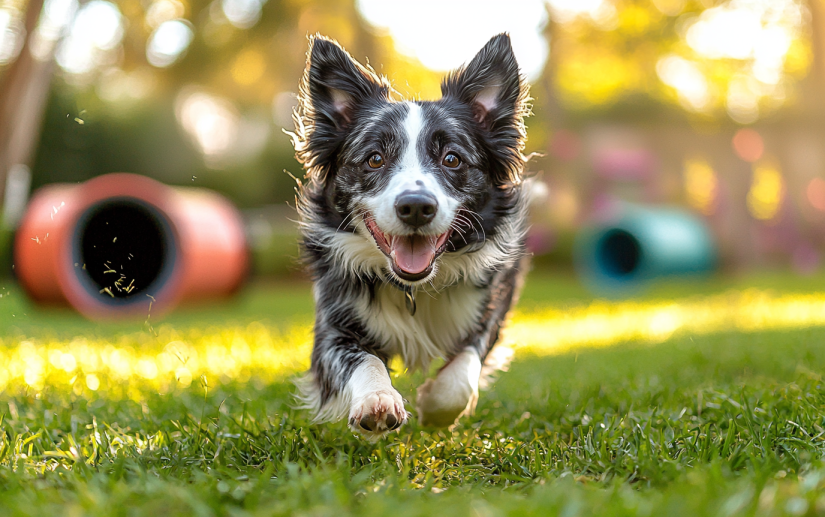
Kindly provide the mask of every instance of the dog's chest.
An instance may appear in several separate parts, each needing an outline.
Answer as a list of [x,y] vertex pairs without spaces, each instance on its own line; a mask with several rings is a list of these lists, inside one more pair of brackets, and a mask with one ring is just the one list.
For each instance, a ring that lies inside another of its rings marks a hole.
[[400,355],[409,368],[426,367],[432,359],[445,357],[458,352],[457,345],[477,325],[482,312],[486,291],[467,284],[462,283],[431,294],[420,292],[416,295],[416,312],[414,316],[408,312],[404,293],[393,287],[385,285],[378,287],[373,300],[360,307],[360,316],[369,331],[388,355]]

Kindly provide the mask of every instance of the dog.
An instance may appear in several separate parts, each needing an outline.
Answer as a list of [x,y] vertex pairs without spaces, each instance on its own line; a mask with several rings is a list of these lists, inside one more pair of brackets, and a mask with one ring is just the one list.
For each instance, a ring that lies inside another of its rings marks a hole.
[[447,427],[475,409],[482,371],[518,292],[529,261],[525,246],[528,194],[524,176],[525,117],[531,113],[528,86],[520,71],[507,34],[494,36],[468,64],[448,74],[441,83],[442,99],[433,101],[400,101],[387,79],[355,61],[337,42],[318,35],[311,37],[294,120],[293,146],[306,174],[296,196],[302,236],[301,253],[313,280],[316,315],[310,371],[298,381],[297,399],[319,423],[347,419],[352,430],[374,441],[405,424],[410,416],[401,395],[392,385],[387,362],[399,355],[409,369],[426,368],[434,358],[446,360],[436,377],[418,387],[416,405],[419,422],[424,426]]

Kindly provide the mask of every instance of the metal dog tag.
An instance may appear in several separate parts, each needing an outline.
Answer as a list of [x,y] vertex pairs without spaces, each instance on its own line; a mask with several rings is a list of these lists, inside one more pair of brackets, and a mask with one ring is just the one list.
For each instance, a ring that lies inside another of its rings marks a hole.
[[416,312],[416,303],[414,295],[411,288],[409,288],[404,291],[405,295],[406,307],[410,315],[414,316]]

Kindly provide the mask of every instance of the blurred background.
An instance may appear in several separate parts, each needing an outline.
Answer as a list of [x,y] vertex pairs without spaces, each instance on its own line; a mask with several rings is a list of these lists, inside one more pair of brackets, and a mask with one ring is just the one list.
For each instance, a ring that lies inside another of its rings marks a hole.
[[439,82],[444,72],[469,60],[493,34],[507,30],[534,97],[527,152],[540,153],[527,166],[548,188],[548,200],[535,209],[529,243],[539,268],[572,268],[575,236],[580,228],[606,217],[624,204],[681,207],[706,224],[718,251],[718,266],[728,271],[772,267],[808,274],[819,269],[825,247],[825,0],[464,0],[117,0],[0,0],[0,177],[4,235],[0,248],[8,265],[11,236],[34,189],[53,182],[78,183],[109,172],[134,172],[172,185],[206,187],[222,192],[242,210],[252,255],[252,275],[279,277],[298,275],[293,176],[302,176],[288,137],[298,81],[304,69],[308,35],[318,32],[336,39],[354,56],[390,78],[398,91],[410,98],[432,99],[440,97]]

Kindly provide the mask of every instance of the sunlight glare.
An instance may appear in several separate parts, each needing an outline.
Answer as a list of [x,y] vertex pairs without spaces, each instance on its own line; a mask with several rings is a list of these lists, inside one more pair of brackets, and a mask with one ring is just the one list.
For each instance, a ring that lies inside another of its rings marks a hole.
[[688,45],[703,56],[716,59],[721,58],[746,59],[752,57],[754,47],[762,31],[762,25],[758,14],[749,9],[737,9],[725,6],[705,10],[697,21],[687,31],[686,38]]
[[616,9],[609,0],[548,0],[548,4],[551,10],[554,21],[563,24],[571,22],[577,18],[582,17],[588,17],[598,27],[603,30],[611,30],[615,28],[618,22],[618,13]]
[[56,56],[58,64],[68,73],[78,75],[86,74],[94,70],[104,61],[109,52],[119,45],[124,34],[124,30],[121,13],[117,6],[110,2],[102,0],[92,0],[81,7],[71,26],[69,34],[62,42]]
[[471,4],[457,0],[421,0],[413,5],[403,0],[358,0],[357,5],[360,12],[371,25],[387,31],[392,36],[399,51],[416,58],[426,67],[438,71],[447,71],[468,62],[491,37],[502,32],[509,32],[516,57],[523,72],[529,80],[536,80],[543,71],[548,54],[548,46],[542,31],[548,20],[545,4],[542,0],[514,0],[510,2],[501,2],[494,0],[479,0]]
[[707,80],[695,63],[674,55],[668,55],[657,62],[656,71],[662,81],[677,90],[680,103],[687,109],[693,111],[705,111],[710,105],[711,99]]
[[732,0],[726,4],[705,10],[687,28],[685,38],[688,45],[701,56],[712,59],[731,59],[749,62],[750,71],[735,78],[729,83],[725,104],[730,117],[737,122],[747,124],[756,121],[760,115],[760,100],[766,97],[775,104],[781,104],[784,99],[784,90],[781,85],[784,75],[785,60],[794,38],[803,28],[803,7],[795,0]]
[[209,165],[214,165],[216,161],[225,156],[232,148],[237,140],[240,122],[240,118],[234,106],[227,100],[210,95],[204,92],[191,89],[185,89],[178,97],[176,104],[176,115],[179,123],[199,147]]

